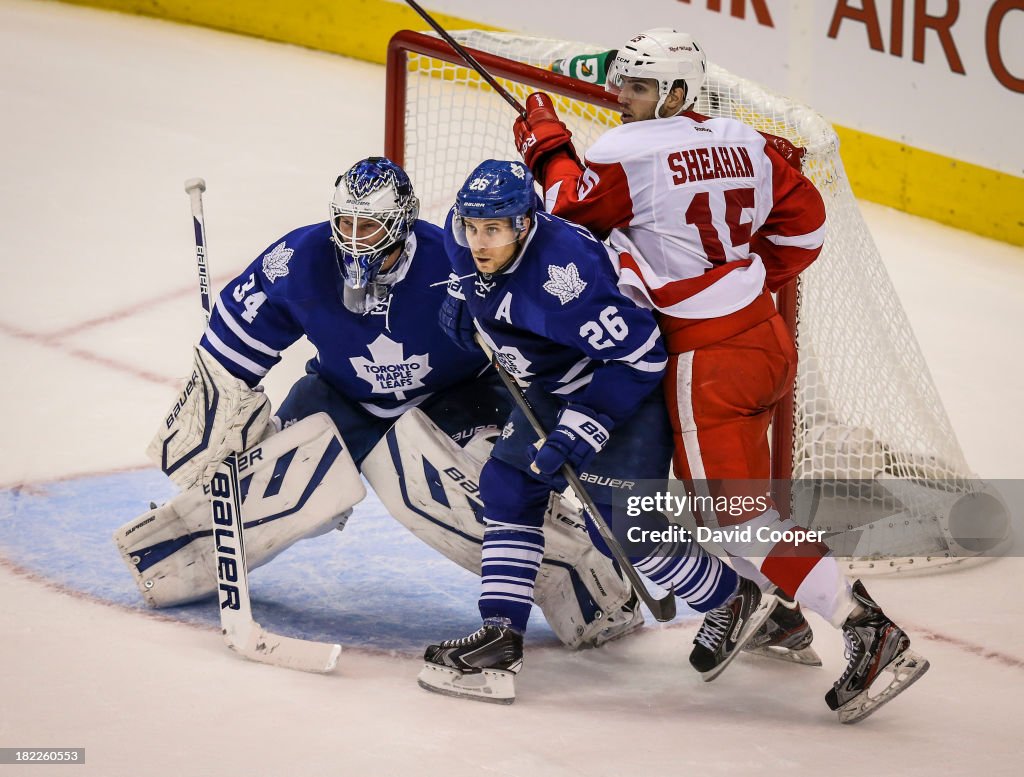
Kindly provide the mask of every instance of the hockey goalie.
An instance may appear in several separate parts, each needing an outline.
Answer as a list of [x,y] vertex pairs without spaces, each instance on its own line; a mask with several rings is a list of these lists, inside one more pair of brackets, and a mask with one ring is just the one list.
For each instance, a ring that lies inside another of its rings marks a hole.
[[[195,353],[192,373],[149,447],[149,453],[182,491],[178,496],[121,527],[113,537],[147,604],[163,608],[208,597],[218,589],[207,486],[225,455],[237,453],[248,568],[263,566],[296,542],[343,528],[354,506],[365,496],[364,477],[391,514],[423,541],[463,567],[479,574],[485,517],[479,494],[479,473],[512,407],[483,353],[467,353],[452,342],[437,324],[450,269],[439,227],[418,219],[418,203],[406,172],[385,158],[363,159],[336,180],[330,220],[294,230],[273,243],[221,292]],[[570,648],[595,646],[634,630],[643,622],[635,596],[611,561],[592,546],[578,510],[553,494],[545,518],[549,538],[538,576],[536,598],[557,637]],[[259,384],[285,349],[305,335],[318,351],[274,414]]]

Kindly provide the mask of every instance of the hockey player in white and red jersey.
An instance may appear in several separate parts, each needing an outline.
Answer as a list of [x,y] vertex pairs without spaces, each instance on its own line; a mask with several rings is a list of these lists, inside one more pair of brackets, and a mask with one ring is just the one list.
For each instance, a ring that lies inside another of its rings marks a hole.
[[[514,124],[517,147],[543,185],[548,207],[557,215],[588,227],[623,252],[620,283],[657,311],[669,354],[665,393],[675,433],[674,471],[698,493],[740,495],[768,484],[771,473],[767,433],[773,410],[793,384],[797,355],[792,336],[771,297],[818,257],[826,234],[825,209],[817,189],[799,171],[801,152],[783,139],[761,134],[737,120],[705,117],[692,112],[706,74],[706,55],[692,36],[665,27],[638,34],[618,50],[607,74],[608,89],[617,94],[623,124],[606,132],[579,162],[568,131],[544,93],[527,99],[527,116]],[[738,542],[722,544],[746,575],[775,586],[843,631],[850,664],[825,698],[844,723],[862,719],[915,681],[929,665],[910,650],[908,636],[885,616],[858,580],[851,586],[825,544],[807,542],[755,548]],[[697,518],[710,526],[793,527],[774,507],[735,516],[705,512]],[[789,610],[790,626],[773,618],[778,636],[765,631],[764,640],[798,649],[810,645],[810,630],[797,610]],[[729,606],[707,615],[697,639],[722,640],[732,627]],[[890,684],[874,683],[884,670],[894,675]],[[876,696],[869,700],[868,689],[875,684]]]

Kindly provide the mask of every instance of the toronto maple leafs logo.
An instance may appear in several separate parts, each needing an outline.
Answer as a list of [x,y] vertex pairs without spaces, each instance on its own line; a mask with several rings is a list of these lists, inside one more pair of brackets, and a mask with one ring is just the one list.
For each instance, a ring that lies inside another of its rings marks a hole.
[[510,419],[503,428],[501,432],[501,438],[506,439],[510,438],[514,433],[514,424]]
[[521,180],[525,178],[525,170],[523,166],[517,163],[512,163],[510,166],[511,171],[515,177]]
[[549,278],[543,285],[544,290],[557,297],[562,305],[580,296],[588,284],[580,277],[578,269],[574,263],[570,263],[565,267],[560,267],[553,265],[548,266]]
[[531,371],[532,361],[526,358],[518,348],[513,346],[504,346],[493,350],[494,356],[505,371],[518,381],[528,386],[528,379],[534,375]]
[[358,165],[347,172],[345,181],[349,191],[354,198],[360,200],[372,193],[387,186],[391,186],[396,191],[400,191],[400,184],[394,171],[390,169],[383,169],[379,167],[373,167],[369,172]]
[[287,248],[284,241],[273,248],[264,255],[262,263],[262,269],[264,274],[272,283],[278,279],[287,276],[289,273],[288,263],[294,252],[292,248]]
[[403,345],[381,334],[367,347],[371,358],[353,357],[350,361],[357,376],[369,383],[373,394],[393,394],[397,399],[404,400],[408,398],[406,393],[424,387],[423,379],[432,369],[429,364],[429,354],[405,356]]

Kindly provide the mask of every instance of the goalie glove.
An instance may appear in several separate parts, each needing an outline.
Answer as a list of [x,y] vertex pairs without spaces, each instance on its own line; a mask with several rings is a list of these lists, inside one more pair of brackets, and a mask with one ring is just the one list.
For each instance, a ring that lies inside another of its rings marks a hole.
[[537,180],[543,182],[543,167],[548,157],[558,151],[565,151],[582,169],[582,165],[571,141],[572,134],[558,117],[550,97],[546,93],[538,92],[530,95],[526,101],[527,118],[520,117],[514,122],[513,130],[516,146],[524,160]]
[[531,467],[533,471],[554,481],[558,478],[563,465],[570,464],[578,473],[584,470],[592,459],[608,442],[613,423],[610,418],[582,405],[571,403],[562,410],[556,427],[548,436],[545,442],[534,452]]
[[209,483],[221,462],[231,453],[246,450],[261,439],[269,420],[271,408],[266,396],[232,375],[202,347],[196,346],[192,373],[177,400],[166,416],[164,422],[147,449],[147,453],[175,483],[184,490],[201,483]]

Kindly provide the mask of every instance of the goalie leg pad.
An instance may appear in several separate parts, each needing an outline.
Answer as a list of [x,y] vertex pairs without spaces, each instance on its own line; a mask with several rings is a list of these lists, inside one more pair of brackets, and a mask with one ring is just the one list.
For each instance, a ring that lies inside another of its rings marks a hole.
[[[363,462],[362,472],[390,513],[421,540],[467,570],[480,574],[481,550],[484,529],[483,506],[479,496],[479,476],[490,449],[493,432],[480,432],[462,449],[417,408],[406,412]],[[643,620],[628,583],[621,577],[613,563],[593,547],[579,511],[557,495],[552,495],[545,517],[545,554],[536,583],[535,598],[560,641],[572,648],[595,646],[640,626]]]
[[[247,562],[250,570],[265,564],[298,540],[322,535],[345,524],[352,507],[365,496],[365,488],[349,453],[331,419],[322,412],[302,420],[238,455]],[[203,487],[197,486],[119,528],[114,535],[115,544],[132,573],[146,603],[155,608],[188,603],[212,594],[217,589],[217,575],[214,566],[214,542],[209,499]]]

